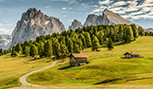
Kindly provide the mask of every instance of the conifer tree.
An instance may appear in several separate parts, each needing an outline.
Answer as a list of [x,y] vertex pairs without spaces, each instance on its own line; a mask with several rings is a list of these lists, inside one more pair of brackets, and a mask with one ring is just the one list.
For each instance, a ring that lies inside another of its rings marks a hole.
[[55,38],[54,42],[53,43],[53,54],[57,56],[57,58],[60,57],[60,51],[61,53],[60,46],[60,42],[59,44],[58,39]]
[[134,41],[137,37],[138,39],[139,34],[138,29],[135,24],[132,24],[131,26],[133,31],[134,39]]
[[71,39],[69,38],[67,38],[67,46],[70,53],[73,53],[73,43]]
[[78,38],[81,39],[83,46],[83,48],[87,48],[86,41],[84,35],[80,34]]
[[122,42],[123,40],[123,28],[124,30],[123,25],[121,25],[119,26],[118,37],[117,35],[118,41]]
[[40,41],[39,42],[38,49],[38,53],[40,56],[41,58],[43,56],[45,51],[44,50],[44,42]]
[[113,42],[111,38],[110,37],[107,43],[107,47],[110,51],[111,50],[115,47],[114,46]]
[[73,53],[80,53],[80,48],[78,44],[76,43],[73,44],[74,48],[73,49]]
[[66,45],[62,43],[60,44],[61,48],[60,46],[61,50],[61,56],[63,57],[67,57],[69,54],[69,52]]
[[140,36],[144,36],[145,35],[144,30],[142,27],[139,27],[138,30],[139,30],[139,34]]
[[87,47],[91,47],[91,38],[89,33],[88,32],[84,32],[84,36],[86,41]]
[[3,49],[0,49],[0,56],[4,55],[4,53]]
[[15,50],[15,46],[13,46],[11,55],[12,57],[16,57],[17,55],[16,51]]
[[100,47],[100,44],[98,38],[97,37],[93,35],[92,44],[91,48],[93,52],[94,51],[96,50],[97,52]]
[[16,48],[15,46],[15,51],[19,53],[23,52],[22,51],[22,48],[20,43],[17,43]]
[[30,47],[29,46],[25,46],[25,50],[24,53],[25,51],[25,56],[30,56]]
[[38,47],[34,45],[32,45],[32,47],[30,49],[30,56],[35,57],[35,55],[39,54],[38,53]]
[[98,34],[98,38],[101,46],[104,42],[104,32],[103,31],[99,31]]
[[[47,41],[44,46],[44,56],[47,57],[51,57],[53,53],[52,50],[52,41],[51,40],[47,40]],[[40,50],[42,49],[43,51],[43,44],[40,46],[42,46]]]
[[129,43],[130,42],[133,40],[134,40],[133,33],[131,26],[127,26],[125,30],[124,37],[124,41]]

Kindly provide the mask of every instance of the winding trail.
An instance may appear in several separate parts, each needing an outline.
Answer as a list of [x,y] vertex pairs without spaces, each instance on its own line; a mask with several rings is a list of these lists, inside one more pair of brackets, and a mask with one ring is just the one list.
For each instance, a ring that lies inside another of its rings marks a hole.
[[55,66],[55,64],[58,62],[54,61],[52,64],[52,65],[49,66],[35,71],[29,72],[31,73],[26,74],[21,77],[20,76],[20,81],[22,84],[22,86],[40,86],[42,85],[38,85],[32,84],[27,82],[27,77],[32,74],[38,72],[49,68]]

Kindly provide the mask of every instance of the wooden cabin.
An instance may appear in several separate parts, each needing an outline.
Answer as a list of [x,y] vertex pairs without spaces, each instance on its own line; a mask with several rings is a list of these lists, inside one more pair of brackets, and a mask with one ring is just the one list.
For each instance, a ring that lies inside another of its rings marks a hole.
[[88,63],[87,60],[88,56],[85,54],[72,53],[70,56],[70,65],[73,66],[79,66],[84,65]]
[[136,52],[126,52],[124,55],[126,56],[123,58],[139,58],[140,56],[141,55]]

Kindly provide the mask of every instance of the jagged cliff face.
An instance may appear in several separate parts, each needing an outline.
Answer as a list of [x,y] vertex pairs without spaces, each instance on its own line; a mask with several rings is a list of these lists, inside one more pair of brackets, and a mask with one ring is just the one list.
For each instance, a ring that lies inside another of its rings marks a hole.
[[106,9],[103,11],[102,17],[101,15],[99,16],[92,14],[89,15],[86,20],[84,26],[87,26],[96,25],[94,26],[99,25],[108,25],[123,24],[128,24],[128,25],[133,23],[125,19],[119,15],[115,13],[113,13],[113,12]]
[[84,26],[88,26],[95,25],[96,26],[97,25],[101,25],[102,23],[102,16],[101,15],[99,16],[92,14],[88,15],[88,16],[85,22]]
[[153,32],[153,28],[147,28],[149,29],[144,29],[145,32]]
[[35,40],[37,36],[46,35],[54,33],[60,33],[65,30],[65,28],[62,22],[58,19],[54,17],[50,17],[46,15],[45,15],[39,10],[38,12],[36,8],[31,8],[26,11],[28,12],[24,12],[22,15],[22,17],[20,21],[18,21],[17,25],[14,30],[12,34],[13,40],[12,38],[12,43],[10,47],[12,47],[12,46],[17,44],[19,41],[19,43],[23,43],[23,42],[31,40]]
[[78,28],[82,28],[83,27],[81,23],[80,21],[79,23],[79,21],[75,19],[72,23],[70,27],[69,25],[69,31],[70,29],[74,30]]
[[105,9],[102,16],[102,24],[104,25],[108,25],[106,24],[110,25],[121,24],[128,24],[128,25],[133,23],[125,19],[119,15],[115,13],[113,13],[113,12],[106,9]]
[[12,40],[12,36],[10,35],[8,35],[0,34],[0,49],[8,49],[10,45]]

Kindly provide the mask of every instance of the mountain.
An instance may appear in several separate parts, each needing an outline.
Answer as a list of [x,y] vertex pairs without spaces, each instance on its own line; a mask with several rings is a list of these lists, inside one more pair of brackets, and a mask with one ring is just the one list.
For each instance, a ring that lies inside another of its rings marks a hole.
[[84,24],[85,28],[87,26],[96,25],[94,26],[98,25],[101,25],[103,20],[102,21],[102,16],[100,16],[102,15],[98,16],[94,14],[90,14],[90,16],[89,14]]
[[144,29],[145,32],[153,32],[153,28],[147,28],[149,29]]
[[74,30],[78,28],[82,28],[83,27],[81,23],[80,21],[79,23],[79,21],[75,19],[72,23],[70,27],[69,25],[69,29],[70,29]]
[[0,49],[8,49],[10,45],[12,40],[12,36],[10,35],[8,35],[0,34]]
[[103,11],[102,17],[101,15],[97,16],[99,15],[90,14],[87,18],[85,22],[84,26],[88,26],[95,25],[95,26],[98,25],[108,25],[123,24],[128,24],[128,25],[133,23],[129,21],[120,16],[120,15],[106,9]]
[[39,11],[35,8],[29,8],[27,11],[22,14],[21,20],[18,21],[16,26],[12,34],[13,40],[12,38],[12,43],[10,47],[12,47],[12,46],[17,44],[19,41],[19,43],[23,43],[23,42],[31,40],[35,40],[37,36],[46,35],[54,33],[62,33],[60,32],[65,31],[65,28],[62,22],[58,19],[54,17],[50,17],[44,14],[39,10]]

